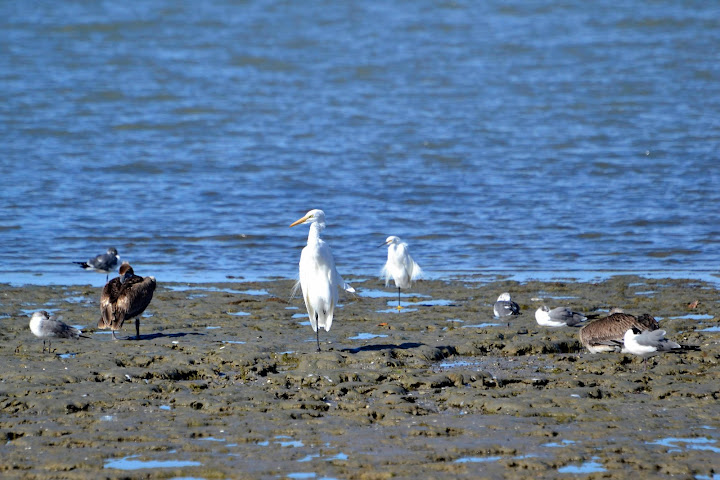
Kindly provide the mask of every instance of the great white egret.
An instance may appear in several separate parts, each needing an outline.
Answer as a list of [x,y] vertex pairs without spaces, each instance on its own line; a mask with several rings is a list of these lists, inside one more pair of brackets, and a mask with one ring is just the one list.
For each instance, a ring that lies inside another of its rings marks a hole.
[[[80,337],[82,332],[76,328],[68,325],[58,319],[50,316],[47,311],[38,311],[33,313],[30,320],[29,325],[31,332],[36,336],[43,339],[43,353],[45,350],[45,338],[71,338],[76,339]],[[51,343],[48,339],[48,352],[51,352]]]
[[616,352],[621,350],[623,344],[625,332],[630,329],[635,328],[641,331],[653,331],[659,329],[659,324],[652,316],[645,314],[638,317],[625,313],[614,313],[610,315],[593,321],[582,327],[579,332],[579,336],[582,344],[592,353]]
[[107,249],[106,253],[98,255],[95,257],[90,259],[86,262],[72,262],[80,265],[84,269],[88,271],[93,271],[101,273],[106,273],[106,283],[108,278],[109,272],[113,270],[117,265],[120,258],[117,251],[113,246]]
[[385,277],[385,285],[389,287],[391,278],[392,278],[398,290],[398,310],[402,309],[400,298],[401,290],[410,288],[412,281],[422,275],[422,270],[418,264],[414,261],[409,251],[408,245],[396,236],[389,236],[386,240],[380,247],[387,245],[388,249],[387,260],[380,274]]
[[512,301],[511,297],[509,293],[505,292],[500,295],[495,303],[494,302],[493,309],[494,315],[499,318],[506,316],[515,315],[520,315],[520,308],[518,304]]
[[325,213],[321,210],[315,209],[309,211],[306,215],[291,224],[290,227],[302,224],[310,224],[307,245],[302,249],[299,265],[299,283],[304,299],[311,325],[316,334],[317,350],[320,351],[319,328],[324,328],[326,332],[330,330],[332,324],[334,309],[338,302],[339,287],[351,293],[355,291],[351,286],[346,283],[337,271],[331,250],[327,243],[320,238],[320,233],[325,227]]
[[536,320],[539,325],[551,327],[574,326],[588,319],[587,317],[579,313],[573,311],[566,307],[559,307],[552,309],[544,305],[536,310],[535,315]]
[[103,289],[100,302],[101,310],[101,318],[98,324],[98,328],[103,329],[107,328],[111,329],[113,339],[117,340],[114,332],[122,328],[124,321],[135,318],[136,334],[137,339],[140,339],[139,326],[139,317],[151,302],[156,285],[155,277],[143,277],[135,275],[133,269],[128,262],[121,264],[119,271],[120,276],[109,281]]

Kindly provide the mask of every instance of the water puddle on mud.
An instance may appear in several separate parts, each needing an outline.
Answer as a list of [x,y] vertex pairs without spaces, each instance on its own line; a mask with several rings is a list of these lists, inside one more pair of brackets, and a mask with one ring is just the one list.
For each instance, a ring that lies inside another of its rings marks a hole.
[[62,298],[64,302],[75,304],[95,304],[95,299],[83,295],[77,294]]
[[481,463],[494,462],[499,460],[503,457],[497,456],[493,457],[462,457],[454,461],[454,463]]
[[110,459],[105,461],[104,468],[109,469],[109,468],[121,470],[133,470],[159,468],[175,468],[201,466],[203,463],[192,461],[170,460],[151,460],[145,461],[136,459],[140,455],[134,455],[118,459]]
[[575,443],[574,441],[567,440],[563,440],[560,442],[552,442],[540,445],[543,447],[554,448],[562,448]]
[[481,324],[469,325],[464,325],[460,327],[462,328],[486,328],[490,327],[501,326],[501,324],[493,323],[479,323]]
[[268,296],[269,294],[266,290],[260,289],[237,290],[229,288],[221,288],[209,286],[208,287],[202,286],[196,286],[172,285],[166,287],[168,290],[180,292],[189,291],[201,291],[236,294],[243,294],[255,296]]
[[[385,309],[381,310],[377,310],[376,313],[400,313],[413,312],[418,310],[416,308],[412,308],[404,307],[400,310],[394,307],[394,308]],[[410,305],[409,303],[405,303],[405,305]]]
[[380,334],[362,333],[360,333],[353,337],[349,337],[350,340],[371,340],[377,338],[383,338],[388,337],[388,335]]
[[570,465],[563,467],[559,468],[557,472],[561,473],[578,474],[582,474],[599,473],[607,471],[602,465],[596,461],[599,457],[593,457],[591,461],[582,464],[578,466]]
[[234,316],[249,316],[250,314],[251,313],[240,311],[238,312],[225,312],[229,315]]
[[[376,290],[372,289],[364,290],[365,289],[358,291],[358,295],[362,297],[377,298],[392,298],[397,299],[397,290],[392,291]],[[412,295],[414,297],[426,298],[430,298],[430,295],[408,293],[408,295]]]
[[692,450],[704,450],[711,451],[715,453],[720,453],[720,448],[714,445],[717,441],[715,439],[705,438],[682,438],[668,437],[651,442],[645,442],[649,445],[660,445],[668,448],[668,453],[681,452],[683,447]]
[[482,365],[482,363],[474,361],[458,360],[456,361],[446,361],[438,364],[437,367],[444,369],[463,368],[474,367],[478,367]]
[[699,320],[706,320],[713,319],[715,315],[703,314],[689,314],[681,316],[668,317],[668,319],[678,319]]

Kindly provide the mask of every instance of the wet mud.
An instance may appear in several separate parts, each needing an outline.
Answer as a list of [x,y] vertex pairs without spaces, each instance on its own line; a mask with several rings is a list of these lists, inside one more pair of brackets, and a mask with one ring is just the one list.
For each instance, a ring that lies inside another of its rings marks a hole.
[[[699,281],[621,276],[597,283],[484,281],[421,281],[401,297],[405,308],[396,312],[396,292],[375,279],[353,279],[358,294],[344,296],[330,332],[321,332],[322,351],[318,353],[301,298],[291,298],[292,281],[190,285],[158,283],[154,299],[141,321],[141,339],[134,339],[134,324],[128,323],[115,342],[107,331],[97,329],[100,289],[80,286],[0,286],[0,438],[0,478],[71,478],[319,478],[562,478],[580,474],[584,478],[717,478],[720,459],[719,307],[717,286]],[[575,328],[547,328],[536,325],[533,311],[543,304],[603,315],[616,305],[633,314],[652,313],[672,340],[701,347],[701,351],[652,357],[647,363],[625,354],[590,354],[582,350]],[[33,337],[28,327],[29,314],[41,308],[62,316],[66,323],[81,327],[90,338],[52,341],[52,353],[42,353],[42,340]],[[524,313],[507,321],[492,318],[492,302],[508,290]]]

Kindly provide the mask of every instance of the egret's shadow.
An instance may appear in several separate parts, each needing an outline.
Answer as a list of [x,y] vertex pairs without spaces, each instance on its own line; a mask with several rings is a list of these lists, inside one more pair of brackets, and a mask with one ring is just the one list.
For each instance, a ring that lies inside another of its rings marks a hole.
[[205,333],[191,332],[183,332],[167,334],[158,332],[156,333],[142,335],[141,334],[139,338],[135,336],[130,336],[123,339],[126,340],[138,340],[136,341],[145,340],[151,340],[159,338],[176,338],[183,337],[187,335],[206,335]]
[[416,348],[423,346],[425,344],[419,343],[408,343],[410,342],[398,345],[396,344],[382,344],[366,345],[361,347],[350,349],[342,349],[341,352],[353,353],[353,354],[365,351],[379,351],[383,350],[404,349],[402,350]]

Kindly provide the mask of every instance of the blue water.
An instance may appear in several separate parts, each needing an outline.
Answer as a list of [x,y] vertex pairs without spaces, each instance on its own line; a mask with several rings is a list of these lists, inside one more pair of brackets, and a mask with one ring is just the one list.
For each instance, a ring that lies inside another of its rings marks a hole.
[[104,284],[104,275],[82,272],[75,264],[114,246],[140,275],[155,275],[159,281],[294,278],[307,227],[287,227],[311,208],[324,208],[329,225],[325,233],[342,275],[377,275],[384,260],[384,250],[376,247],[391,233],[407,239],[416,259],[431,278],[488,273],[537,277],[623,271],[712,277],[720,263],[720,148],[720,2],[614,2],[472,1],[358,2],[216,1],[204,3],[150,0],[143,2],[3,2],[0,6],[0,183],[3,207],[0,217],[0,281],[18,283]]

